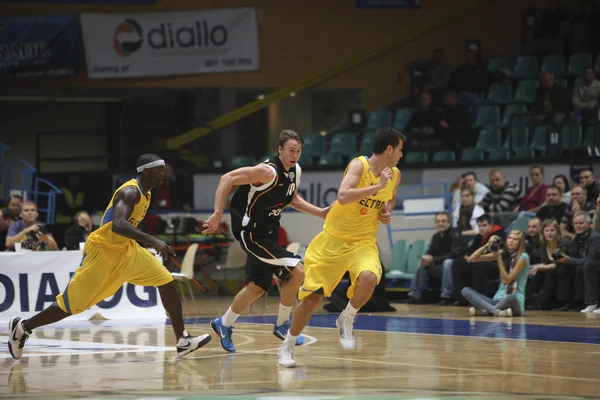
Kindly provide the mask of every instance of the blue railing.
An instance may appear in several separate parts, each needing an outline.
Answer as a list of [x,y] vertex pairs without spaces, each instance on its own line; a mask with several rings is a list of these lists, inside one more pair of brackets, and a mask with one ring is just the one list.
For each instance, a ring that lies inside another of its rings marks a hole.
[[[21,158],[13,156],[8,156],[9,165],[6,171],[6,179],[4,187],[4,196],[9,199],[10,195],[10,190],[19,190],[22,197],[24,196],[27,191],[31,189],[32,185],[33,177],[36,171],[34,167]],[[15,175],[20,176],[20,183],[14,185],[13,180]]]
[[[450,187],[453,182],[441,181],[403,187],[399,188],[397,192],[397,204],[406,200],[433,199],[444,198],[444,207],[446,212],[451,213],[452,209]],[[390,223],[387,227],[390,248],[393,248],[393,233],[400,232],[420,231],[433,229],[433,227],[401,228],[392,228]],[[431,187],[434,186],[441,186],[443,192],[437,195],[425,194],[424,195],[425,187]],[[401,194],[415,189],[420,190],[422,194],[420,195],[410,195],[402,196]],[[422,212],[418,213],[410,213],[409,216],[423,216],[436,214],[434,212]],[[405,210],[401,211],[394,211],[392,215],[406,215]]]
[[[32,193],[34,201],[37,205],[38,211],[46,214],[46,224],[50,225],[54,224],[55,217],[56,201],[56,195],[63,194],[62,190],[61,190],[47,180],[42,178],[36,177],[34,181],[34,184]],[[40,207],[40,197],[47,197],[46,207]],[[49,189],[46,191],[40,191],[40,184],[46,185]]]

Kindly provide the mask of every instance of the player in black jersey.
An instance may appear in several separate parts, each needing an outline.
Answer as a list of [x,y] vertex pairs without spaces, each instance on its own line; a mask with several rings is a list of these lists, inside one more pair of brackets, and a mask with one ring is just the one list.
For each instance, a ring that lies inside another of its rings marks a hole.
[[[278,318],[274,328],[274,335],[284,341],[290,326],[290,315],[294,300],[304,279],[304,269],[299,257],[289,252],[278,244],[278,230],[282,211],[288,205],[298,210],[325,219],[329,208],[319,208],[302,199],[297,193],[301,175],[301,168],[297,163],[302,152],[303,136],[291,130],[283,130],[279,136],[278,156],[252,167],[239,168],[222,176],[215,197],[214,212],[208,220],[204,234],[216,232],[223,214],[227,197],[233,186],[239,186],[232,199],[230,208],[233,234],[248,255],[246,267],[246,286],[238,293],[229,309],[222,317],[211,321],[211,327],[220,337],[222,347],[229,352],[237,351],[231,339],[233,324],[242,312],[270,288],[274,273],[282,282]],[[306,342],[306,338],[299,336],[295,344],[300,345]]]

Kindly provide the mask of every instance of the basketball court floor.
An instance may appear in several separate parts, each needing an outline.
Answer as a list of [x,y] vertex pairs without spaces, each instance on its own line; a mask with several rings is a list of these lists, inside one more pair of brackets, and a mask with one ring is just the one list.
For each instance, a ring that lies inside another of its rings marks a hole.
[[[297,369],[277,368],[277,350],[281,342],[271,334],[277,308],[277,299],[272,298],[264,309],[261,299],[254,307],[252,314],[241,317],[235,325],[234,338],[238,352],[232,355],[223,351],[215,334],[212,342],[204,348],[184,358],[176,358],[172,331],[167,320],[111,320],[76,322],[64,321],[57,325],[37,330],[26,345],[23,359],[19,361],[12,360],[7,348],[7,326],[0,327],[0,398],[61,399],[81,398],[142,399],[268,399],[273,400],[364,399],[549,399],[600,398],[600,316],[577,313],[529,313],[523,318],[469,317],[467,308],[396,305],[397,313],[359,314],[356,323],[357,350],[347,351],[340,348],[335,327],[336,314],[323,313],[315,315],[305,332],[311,341],[296,350]],[[186,320],[188,331],[196,334],[211,332],[208,322],[228,307],[230,299],[204,299],[198,302],[202,314]]]

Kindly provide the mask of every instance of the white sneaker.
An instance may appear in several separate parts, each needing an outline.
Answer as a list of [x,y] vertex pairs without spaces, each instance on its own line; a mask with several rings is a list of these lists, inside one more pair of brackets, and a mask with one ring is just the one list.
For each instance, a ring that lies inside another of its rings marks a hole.
[[14,359],[19,360],[22,356],[24,343],[28,340],[30,333],[26,331],[23,327],[23,322],[21,318],[17,317],[13,317],[9,322],[9,340],[8,345],[10,353]]
[[509,309],[501,310],[500,310],[496,316],[501,317],[511,317],[513,316],[512,309],[508,308]]
[[596,305],[590,305],[588,306],[582,310],[581,309],[581,313],[592,313],[598,309],[598,306]]
[[339,341],[340,339],[340,344],[343,349],[352,350],[355,348],[355,337],[353,333],[353,317],[349,316],[344,312],[342,312],[336,321],[336,327],[339,329],[340,333]]
[[490,313],[485,310],[481,309],[477,309],[476,307],[470,307],[469,312],[470,315],[473,316],[490,316]]
[[284,341],[284,342],[278,351],[278,366],[288,368],[292,368],[296,367],[296,362],[294,358],[294,352],[295,344]]
[[598,308],[592,312],[595,314],[600,314],[600,308]]
[[206,345],[211,341],[211,337],[208,333],[200,336],[190,336],[185,330],[182,337],[178,341],[176,347],[177,347],[178,357],[184,356]]

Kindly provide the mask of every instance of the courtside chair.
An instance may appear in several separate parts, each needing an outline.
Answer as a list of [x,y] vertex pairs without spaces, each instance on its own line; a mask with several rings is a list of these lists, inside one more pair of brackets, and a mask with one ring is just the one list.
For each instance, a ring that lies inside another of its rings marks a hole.
[[532,56],[527,56],[523,57],[519,57],[517,58],[513,72],[513,76],[517,78],[530,78],[537,77],[539,72],[538,61],[536,57]]
[[386,272],[386,279],[412,279],[413,276],[409,277],[406,276],[406,269],[408,257],[410,246],[408,240],[399,240],[394,243],[390,257],[390,263],[389,272]]
[[191,285],[191,281],[194,277],[194,266],[196,253],[198,248],[198,244],[194,243],[189,246],[185,254],[181,264],[181,269],[179,273],[175,272],[171,272],[172,277],[176,281],[179,286],[181,294],[183,298],[183,283],[186,283],[189,291],[190,296],[192,300],[194,309],[196,313],[195,316],[199,316],[199,313],[195,299],[195,296]]

